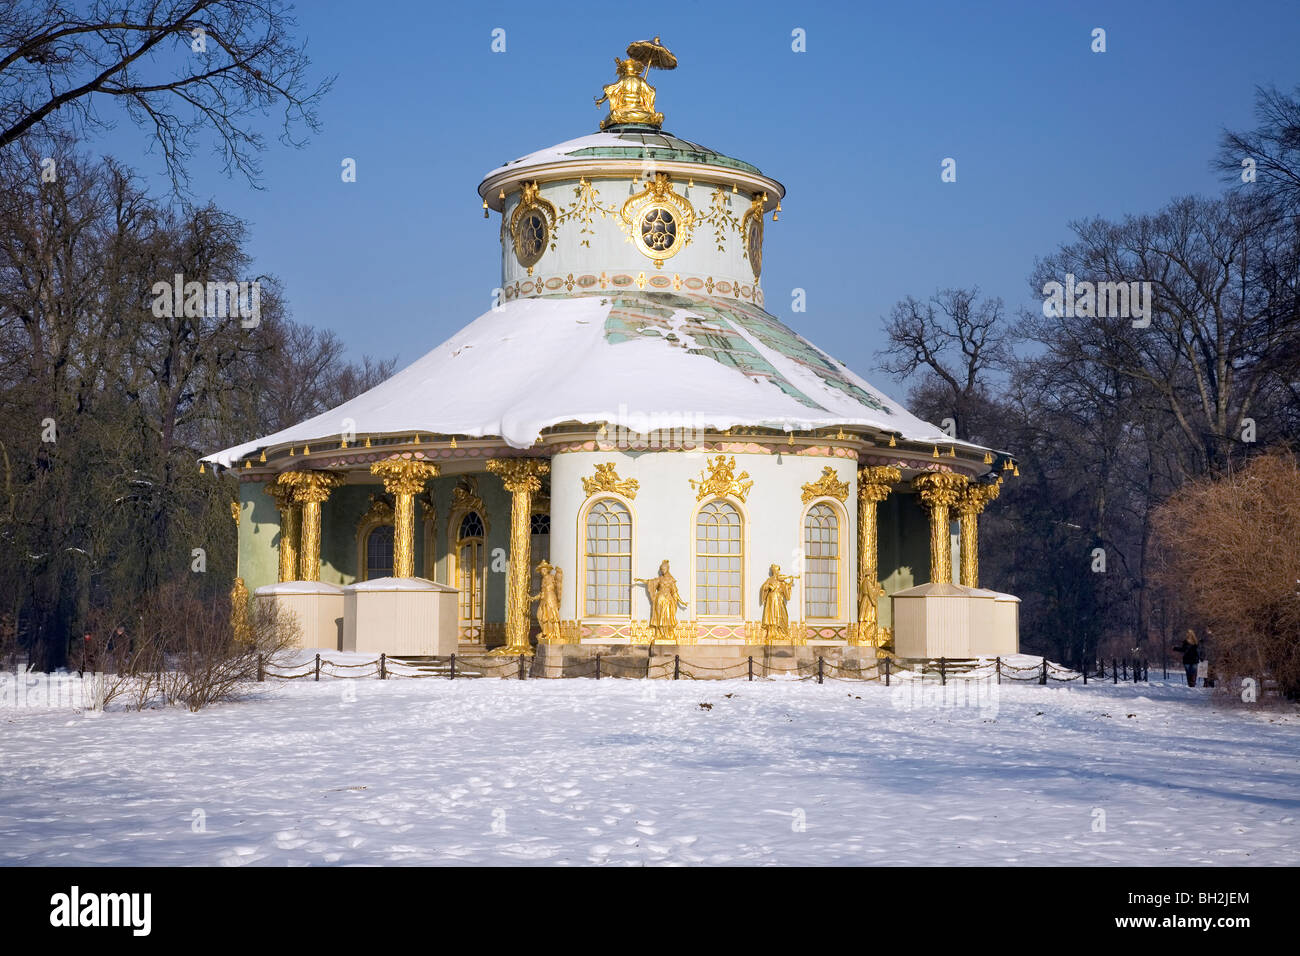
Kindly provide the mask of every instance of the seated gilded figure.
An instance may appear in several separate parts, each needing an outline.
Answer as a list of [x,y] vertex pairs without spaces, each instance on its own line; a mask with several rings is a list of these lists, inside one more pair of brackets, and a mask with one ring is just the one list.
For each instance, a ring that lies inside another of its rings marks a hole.
[[613,125],[626,124],[639,124],[661,126],[664,118],[662,113],[654,112],[655,90],[641,76],[647,66],[633,57],[625,60],[615,57],[619,78],[614,82],[603,87],[603,94],[595,99],[596,106],[608,101],[610,105],[610,113],[601,123],[601,130]]

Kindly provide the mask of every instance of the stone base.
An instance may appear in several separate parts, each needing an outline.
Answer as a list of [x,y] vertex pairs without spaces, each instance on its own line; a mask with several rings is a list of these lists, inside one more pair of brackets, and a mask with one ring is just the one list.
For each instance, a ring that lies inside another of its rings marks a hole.
[[873,676],[878,663],[877,648],[826,642],[808,646],[739,644],[653,645],[605,644],[537,645],[529,676],[550,678],[571,677],[595,677],[597,654],[601,677],[638,678],[673,678],[675,667],[680,679],[747,679],[752,671],[755,680],[767,676],[815,677],[821,657],[824,677],[831,678],[841,671],[847,676]]
[[344,603],[343,590],[337,586],[318,582],[295,581],[263,586],[255,590],[255,601],[259,604],[268,603],[276,605],[281,611],[293,615],[298,633],[298,646],[303,649],[342,650]]
[[342,650],[403,656],[445,656],[455,652],[457,646],[456,605],[458,593],[456,589],[420,578],[395,578],[389,577],[353,584],[343,588],[344,625]]

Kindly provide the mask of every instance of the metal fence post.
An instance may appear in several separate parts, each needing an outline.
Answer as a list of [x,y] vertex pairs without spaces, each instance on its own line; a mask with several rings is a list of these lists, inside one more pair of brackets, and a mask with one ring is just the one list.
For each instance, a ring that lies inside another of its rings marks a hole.
[[318,652],[315,656],[315,681],[319,683],[320,673],[320,655]]
[[946,686],[946,660],[943,656],[939,659],[941,682],[941,686]]
[[454,653],[450,655],[450,679],[454,681],[456,672],[456,654]]
[[1047,660],[1044,656],[1042,660],[1042,670],[1040,682],[1041,685],[1046,685],[1048,681]]
[[674,659],[673,680],[679,680],[680,659],[680,655],[674,654]]
[[1082,676],[1083,684],[1087,686],[1088,680],[1088,676],[1087,661],[1085,657],[1082,664]]
[[824,678],[823,657],[819,654],[818,659],[818,683],[822,685]]
[[522,681],[525,679],[525,656],[520,653],[518,660],[518,679]]
[[995,657],[995,664],[997,683],[1000,685],[1002,681],[1002,666],[1000,656]]
[[386,680],[386,653],[381,653],[379,677],[382,680]]
[[751,654],[748,658],[748,679],[751,683],[753,680],[753,657]]
[[1112,674],[1113,684],[1118,684],[1118,670],[1117,661],[1114,659],[1112,659]]
[[890,686],[891,666],[891,658],[887,656],[884,659],[885,684],[888,688]]
[[601,677],[601,670],[600,666],[601,662],[601,654],[597,653],[595,657],[595,677],[598,681]]

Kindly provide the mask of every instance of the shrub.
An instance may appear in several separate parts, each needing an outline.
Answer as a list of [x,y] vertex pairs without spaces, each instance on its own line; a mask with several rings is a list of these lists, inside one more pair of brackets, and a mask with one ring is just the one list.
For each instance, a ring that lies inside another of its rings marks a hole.
[[1242,470],[1217,479],[1203,479],[1185,485],[1155,512],[1154,524],[1162,562],[1155,575],[1158,586],[1173,595],[1181,594],[1202,637],[1208,636],[1207,649],[1214,671],[1237,687],[1241,678],[1273,678],[1285,696],[1300,696],[1300,470],[1293,455],[1271,454],[1254,459]]

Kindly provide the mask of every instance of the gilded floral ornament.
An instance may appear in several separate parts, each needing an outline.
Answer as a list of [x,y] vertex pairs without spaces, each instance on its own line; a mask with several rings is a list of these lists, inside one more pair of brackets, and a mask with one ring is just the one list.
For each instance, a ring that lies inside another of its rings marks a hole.
[[741,221],[732,210],[728,193],[718,186],[712,193],[709,213],[700,217],[700,225],[710,225],[714,227],[714,238],[718,252],[725,251],[726,236],[729,231],[738,233],[742,231]]
[[823,468],[822,476],[815,482],[806,483],[802,485],[802,502],[806,504],[819,497],[829,496],[837,499],[842,502],[846,500],[850,486],[839,479],[833,467],[828,466]]
[[580,236],[579,245],[590,248],[591,237],[596,234],[593,225],[594,215],[599,214],[601,219],[618,214],[616,205],[606,205],[600,202],[599,191],[590,180],[580,177],[578,185],[574,187],[575,200],[566,207],[555,219],[555,226],[571,220],[576,221],[579,225],[578,235]]
[[635,479],[620,479],[616,471],[616,463],[612,462],[595,464],[595,476],[582,478],[583,488],[588,498],[599,493],[612,492],[623,496],[629,499],[635,499],[640,483]]
[[698,480],[690,479],[690,485],[697,493],[697,501],[712,496],[722,497],[733,496],[744,502],[754,483],[746,471],[735,475],[736,461],[734,456],[718,455],[709,462]]

